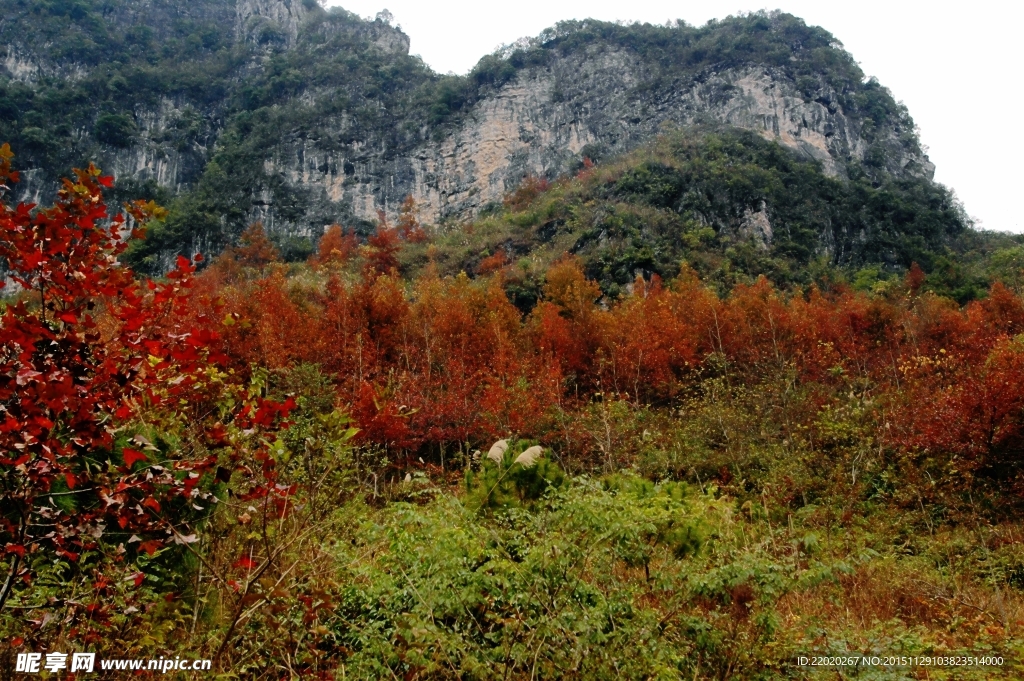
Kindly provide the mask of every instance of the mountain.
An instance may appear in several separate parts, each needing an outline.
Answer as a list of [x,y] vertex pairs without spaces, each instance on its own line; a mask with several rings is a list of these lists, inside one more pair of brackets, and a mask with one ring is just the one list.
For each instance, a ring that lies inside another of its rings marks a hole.
[[[152,197],[170,206],[170,216],[131,252],[137,265],[159,271],[177,251],[218,251],[252,222],[262,220],[286,257],[305,257],[329,223],[352,225],[365,235],[382,211],[391,215],[411,195],[420,222],[444,226],[463,223],[495,211],[526,176],[550,180],[651,144],[664,132],[683,129],[746,130],[788,152],[787,163],[808,163],[822,179],[882,196],[885,187],[904,187],[944,215],[925,234],[908,233],[913,245],[874,249],[874,232],[882,229],[899,242],[902,219],[880,226],[869,216],[837,237],[829,216],[800,226],[816,235],[800,240],[800,249],[844,263],[867,261],[906,266],[913,250],[935,252],[967,226],[948,194],[931,182],[934,167],[922,150],[908,112],[876,81],[867,78],[831,34],[780,12],[733,17],[699,27],[610,24],[596,21],[567,22],[487,56],[466,77],[437,75],[409,51],[409,40],[383,12],[373,22],[305,0],[0,0],[0,50],[7,49],[0,71],[0,137],[10,141],[25,175],[20,198],[43,202],[70,168],[93,160],[118,178],[116,198]],[[690,215],[716,231],[737,218],[771,222],[772,205],[754,195],[757,203],[722,206],[733,216]]]

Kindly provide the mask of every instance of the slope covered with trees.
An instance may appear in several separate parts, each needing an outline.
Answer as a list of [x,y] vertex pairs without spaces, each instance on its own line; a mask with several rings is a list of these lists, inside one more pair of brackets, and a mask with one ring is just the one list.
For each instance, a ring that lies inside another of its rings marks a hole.
[[[595,165],[588,161],[575,175],[550,182],[534,177],[466,229],[440,232],[430,256],[445,273],[504,271],[507,287],[521,307],[530,307],[537,300],[545,267],[565,253],[578,255],[588,275],[599,282],[603,293],[614,299],[637,275],[673,278],[683,260],[724,292],[740,281],[749,283],[762,274],[781,287],[846,276],[889,277],[916,262],[928,272],[938,271],[982,243],[999,244],[999,236],[977,233],[950,192],[922,177],[890,177],[874,182],[863,168],[851,163],[849,179],[826,177],[819,165],[753,133],[729,128],[693,128],[666,134],[628,156]],[[949,281],[944,284],[961,303],[981,294],[987,284],[981,273],[972,281]],[[408,252],[405,263],[413,271],[428,260],[426,247]]]

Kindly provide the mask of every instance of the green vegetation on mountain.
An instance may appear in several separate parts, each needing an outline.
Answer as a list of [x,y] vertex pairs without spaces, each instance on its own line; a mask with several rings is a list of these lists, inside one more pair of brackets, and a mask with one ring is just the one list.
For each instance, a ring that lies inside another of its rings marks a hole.
[[[83,166],[106,147],[125,148],[138,142],[137,114],[158,105],[162,97],[180,97],[202,112],[205,120],[224,99],[234,77],[248,56],[244,47],[234,44],[229,27],[234,3],[221,0],[201,0],[189,3],[191,12],[179,14],[171,2],[154,3],[147,12],[128,0],[4,0],[0,5],[0,42],[7,48],[9,57],[24,63],[34,73],[30,81],[0,77],[0,116],[6,141],[33,166],[39,168],[53,185],[74,166]],[[211,130],[182,121],[171,124],[175,139],[164,142],[183,147],[212,145]],[[203,161],[200,151],[195,162],[201,169]]]
[[[284,26],[256,17],[239,30],[233,0],[196,0],[184,12],[171,0],[144,5],[124,0],[1,0],[0,37],[12,57],[36,71],[29,79],[0,75],[0,111],[5,137],[28,166],[42,171],[41,190],[91,159],[105,160],[138,151],[153,159],[178,158],[178,184],[171,187],[119,177],[117,199],[155,198],[168,205],[171,214],[129,256],[141,268],[157,272],[175,252],[217,252],[232,242],[267,205],[282,225],[311,225],[298,233],[271,229],[286,256],[302,260],[314,249],[320,226],[341,221],[368,235],[373,224],[354,215],[350,206],[323,201],[269,162],[286,145],[309,139],[325,158],[363,158],[367,146],[394,154],[437,139],[472,112],[475,103],[525,70],[543,70],[561,56],[621,50],[645,65],[647,77],[629,96],[639,106],[656,106],[659,93],[688,88],[723,70],[752,66],[771,69],[796,85],[803,98],[846,113],[869,147],[862,163],[848,162],[849,183],[836,182],[768,145],[726,133],[719,143],[697,143],[670,165],[674,196],[643,196],[645,177],[626,178],[620,192],[602,192],[623,213],[606,227],[594,216],[547,218],[595,233],[577,237],[609,240],[614,246],[590,247],[601,264],[591,270],[608,287],[625,283],[637,269],[661,272],[680,256],[679,236],[707,242],[706,227],[717,230],[738,215],[715,215],[716,211],[758,210],[757,200],[768,202],[781,227],[772,245],[773,266],[748,248],[733,258],[744,273],[767,272],[782,281],[824,249],[834,253],[834,264],[906,265],[912,260],[929,261],[960,222],[944,193],[893,162],[902,152],[921,154],[911,118],[883,87],[869,79],[829,33],[786,14],[751,14],[693,27],[680,23],[662,26],[584,21],[563,22],[535,38],[486,57],[466,76],[440,76],[393,44],[401,35],[381,18],[369,23],[337,7],[327,11],[307,1],[297,38],[291,42]],[[641,207],[656,212],[662,223],[649,243],[637,244],[634,222]],[[350,182],[364,182],[345,161],[342,168],[323,167]],[[174,102],[169,119],[153,125],[164,101]],[[708,174],[747,186],[716,187]],[[681,184],[695,178],[709,186],[684,190]],[[635,172],[658,175],[657,166]],[[665,223],[670,208],[679,216]],[[600,161],[600,148],[587,152]]]
[[[530,307],[539,294],[546,266],[568,252],[581,258],[588,275],[600,283],[604,293],[614,299],[637,275],[673,278],[684,261],[723,291],[763,275],[782,287],[869,277],[891,277],[916,263],[934,276],[932,283],[963,302],[982,294],[990,279],[979,274],[968,283],[957,262],[972,244],[1000,238],[977,233],[948,190],[921,177],[887,178],[873,182],[860,167],[851,164],[849,179],[826,177],[819,165],[753,133],[732,128],[673,132],[627,157],[581,170],[576,176],[551,183],[532,179],[468,228],[441,232],[428,254],[446,273],[477,272],[501,264],[520,304]],[[406,253],[407,266],[414,269],[428,259],[426,246]]]

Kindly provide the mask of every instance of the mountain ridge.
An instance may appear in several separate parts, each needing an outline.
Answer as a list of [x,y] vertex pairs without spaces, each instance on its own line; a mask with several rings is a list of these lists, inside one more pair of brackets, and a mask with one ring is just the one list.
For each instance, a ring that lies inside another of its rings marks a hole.
[[[668,128],[719,124],[751,130],[821,165],[826,175],[847,179],[853,166],[879,183],[886,177],[932,178],[934,168],[921,148],[909,113],[876,81],[868,80],[831,34],[778,12],[733,17],[701,27],[609,24],[590,20],[564,23],[482,59],[468,76],[440,76],[408,52],[409,40],[382,15],[370,22],[339,9],[326,11],[310,0],[201,0],[197,2],[117,0],[5,0],[0,39],[8,48],[0,83],[0,113],[16,153],[30,163],[20,197],[39,202],[71,166],[93,158],[118,177],[119,199],[139,195],[169,203],[171,216],[136,253],[140,264],[158,271],[178,252],[214,252],[233,241],[247,224],[261,220],[291,256],[302,257],[330,223],[352,224],[366,234],[381,210],[393,216],[407,196],[413,197],[421,223],[460,224],[497,204],[528,175],[550,179],[576,171],[586,158],[599,161],[640,147]],[[67,99],[75,112],[53,122],[38,109]],[[32,32],[48,34],[32,43]]]

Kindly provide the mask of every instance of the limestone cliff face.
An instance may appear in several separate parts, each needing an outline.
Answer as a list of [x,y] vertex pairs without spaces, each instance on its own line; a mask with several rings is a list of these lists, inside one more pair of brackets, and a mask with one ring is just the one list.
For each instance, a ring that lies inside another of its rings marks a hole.
[[[312,26],[310,20],[316,12],[317,3],[313,0],[236,0],[235,5],[236,18],[235,35],[238,40],[258,43],[265,42],[267,38],[283,38],[287,46],[292,47],[297,43],[300,33],[304,31],[323,29],[324,25]],[[377,22],[365,22],[361,27],[374,45],[386,51],[407,54],[411,43],[407,35],[389,25],[391,17],[382,12],[381,17],[388,19]]]
[[[110,33],[126,31],[143,24],[160,41],[175,22],[203,22],[223,28],[222,39],[249,47],[250,61],[239,68],[232,82],[236,88],[264,70],[276,54],[294,49],[301,34],[326,40],[340,33],[355,34],[357,41],[382,52],[408,56],[410,38],[384,21],[322,21],[324,13],[314,0],[206,0],[199,2],[128,0],[104,16]],[[138,184],[154,183],[173,194],[189,189],[200,179],[225,125],[225,106],[233,93],[227,91],[219,101],[197,103],[178,93],[133,104],[131,114],[136,130],[130,146],[113,146],[97,142],[87,124],[72,134],[79,157],[93,161],[120,180]],[[54,60],[46,57],[53,45],[35,45],[16,40],[0,46],[0,95],[5,79],[33,87],[43,80],[73,82],[88,78],[96,65],[70,60]],[[22,181],[16,188],[16,200],[37,203],[51,200],[56,184],[53,174],[31,166],[22,168]],[[321,217],[300,223],[277,219],[274,197],[259,187],[252,188],[257,195],[252,214],[291,233],[308,233],[307,224],[317,224]],[[300,173],[302,150],[296,150],[297,157],[284,165],[298,190],[327,188],[327,183]],[[320,213],[350,215],[349,204],[334,204],[328,198]],[[271,149],[267,148],[267,169],[275,168]],[[372,200],[359,214],[375,215]],[[340,93],[332,90],[318,92],[318,96],[333,98]],[[2,15],[3,4],[0,0],[0,30],[10,19]],[[313,95],[304,95],[298,105],[308,104]],[[0,118],[0,137],[9,138],[3,129],[4,121]],[[18,36],[16,25],[7,35]],[[344,116],[338,125],[345,126]]]
[[[129,181],[136,184],[154,183],[174,194],[185,189],[200,177],[206,163],[207,154],[215,138],[211,112],[200,112],[188,104],[164,98],[154,106],[137,106],[133,116],[139,131],[135,143],[125,148],[93,146],[88,157],[104,170],[122,181]],[[29,168],[21,172],[21,181],[16,187],[16,200],[39,204],[50,200],[54,182],[39,169]],[[182,139],[181,128],[185,125],[192,127],[191,134]]]
[[289,45],[293,45],[298,38],[300,28],[310,9],[300,0],[237,0],[236,7],[237,20],[235,30],[237,37],[242,40],[254,40],[259,41],[266,31],[275,31],[283,35]]
[[[211,129],[211,121],[187,104],[164,98],[154,108],[140,108],[136,113],[135,120],[140,132],[139,141],[131,147],[106,154],[103,159],[105,169],[109,169],[116,177],[131,178],[138,182],[152,181],[174,193],[179,192],[200,175],[204,167],[206,154],[214,139]],[[192,126],[191,135],[172,144],[169,136],[184,126]]]
[[[594,50],[558,61],[546,68],[521,72],[518,78],[477,102],[465,120],[439,143],[424,144],[410,152],[390,157],[387,149],[363,146],[342,157],[323,152],[313,143],[280,148],[266,166],[323,201],[350,206],[356,216],[373,220],[379,208],[392,213],[407,195],[416,200],[423,222],[463,221],[516,186],[527,175],[554,177],[578,166],[584,155],[609,155],[627,151],[651,139],[666,126],[718,123],[753,130],[816,162],[830,175],[844,175],[848,160],[863,161],[868,148],[857,123],[846,115],[826,87],[813,102],[799,94],[795,84],[778,71],[757,67],[717,72],[701,82],[678,87],[649,88],[642,64],[622,51]],[[935,168],[924,156],[904,149],[894,129],[884,139],[890,171],[931,177]],[[265,207],[260,218],[269,219]]]

